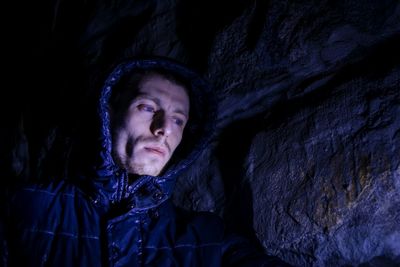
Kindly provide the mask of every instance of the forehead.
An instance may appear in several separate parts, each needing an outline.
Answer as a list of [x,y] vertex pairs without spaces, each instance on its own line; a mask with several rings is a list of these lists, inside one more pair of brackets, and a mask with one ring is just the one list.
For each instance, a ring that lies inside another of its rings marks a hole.
[[189,110],[189,97],[185,88],[182,86],[166,78],[161,75],[156,74],[152,74],[147,76],[140,82],[139,86],[138,97],[148,97],[153,98],[162,103],[169,104],[177,105],[187,111]]

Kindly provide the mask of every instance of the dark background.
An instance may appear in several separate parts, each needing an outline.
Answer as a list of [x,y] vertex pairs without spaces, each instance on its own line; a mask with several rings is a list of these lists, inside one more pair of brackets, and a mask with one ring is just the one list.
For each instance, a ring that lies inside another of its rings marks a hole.
[[354,1],[274,1],[181,0],[159,1],[60,1],[18,2],[4,6],[3,70],[1,150],[0,161],[4,185],[19,180],[38,180],[54,148],[67,146],[77,127],[77,122],[87,110],[105,75],[114,64],[127,57],[153,55],[171,57],[187,64],[207,78],[213,86],[219,101],[217,136],[191,169],[178,181],[174,198],[175,204],[189,209],[214,211],[226,219],[229,227],[260,242],[267,252],[298,266],[396,266],[400,261],[400,9],[399,1]]

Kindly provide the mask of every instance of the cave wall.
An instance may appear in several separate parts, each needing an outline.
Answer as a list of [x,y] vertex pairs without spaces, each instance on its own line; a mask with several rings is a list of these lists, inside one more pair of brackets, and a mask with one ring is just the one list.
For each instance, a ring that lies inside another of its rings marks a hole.
[[[226,219],[228,226],[242,234],[258,240],[268,253],[276,255],[297,266],[396,266],[400,261],[400,63],[398,50],[400,46],[400,4],[396,1],[212,1],[50,1],[40,5],[31,3],[22,10],[17,6],[14,21],[24,22],[18,32],[10,31],[13,42],[11,76],[14,82],[11,98],[14,105],[2,135],[2,158],[4,173],[16,179],[30,179],[58,139],[68,139],[69,129],[85,110],[85,102],[91,98],[112,65],[125,57],[151,55],[168,56],[188,64],[207,78],[213,86],[218,99],[217,136],[195,164],[177,183],[174,200],[177,205],[189,209],[214,211]],[[17,79],[22,73],[26,79]]]

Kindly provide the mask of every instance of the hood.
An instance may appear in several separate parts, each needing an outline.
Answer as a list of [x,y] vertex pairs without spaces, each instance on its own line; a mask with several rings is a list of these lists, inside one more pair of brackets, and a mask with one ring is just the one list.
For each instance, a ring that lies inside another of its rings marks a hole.
[[[128,195],[133,195],[146,184],[150,183],[160,191],[165,199],[169,198],[172,192],[176,179],[184,170],[188,168],[204,149],[214,133],[215,123],[215,102],[212,90],[208,83],[196,73],[178,62],[169,59],[159,58],[154,58],[150,59],[135,59],[126,61],[116,66],[106,80],[100,92],[97,113],[100,122],[99,127],[100,131],[96,146],[96,159],[91,169],[91,179],[94,183],[97,191],[101,191],[106,198],[119,202]],[[145,70],[148,69],[159,69],[166,70],[180,76],[190,85],[190,117],[184,131],[182,141],[174,153],[166,168],[160,176],[141,176],[132,184],[128,185],[128,174],[115,163],[112,156],[112,137],[110,125],[109,103],[113,90],[117,90],[118,84],[126,75],[130,75],[139,70]]]

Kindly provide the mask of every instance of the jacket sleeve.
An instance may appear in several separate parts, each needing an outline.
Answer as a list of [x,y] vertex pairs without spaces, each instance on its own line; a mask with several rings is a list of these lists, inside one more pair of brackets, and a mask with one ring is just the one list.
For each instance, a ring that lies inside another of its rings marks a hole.
[[224,244],[222,249],[223,257],[223,266],[238,267],[255,267],[253,266],[262,267],[290,267],[292,266],[277,257],[268,255],[263,251],[259,249],[252,243],[248,240],[238,235],[230,234],[224,240]]

